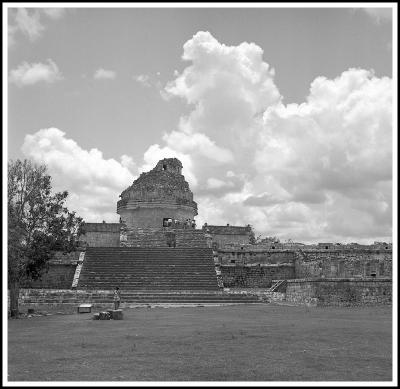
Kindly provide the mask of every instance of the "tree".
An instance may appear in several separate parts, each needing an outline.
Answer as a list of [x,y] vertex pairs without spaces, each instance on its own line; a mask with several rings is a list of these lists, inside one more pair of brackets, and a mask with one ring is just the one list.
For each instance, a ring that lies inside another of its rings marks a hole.
[[261,239],[260,243],[280,243],[280,241],[278,237],[268,236],[266,237],[262,239]]
[[21,282],[30,279],[38,279],[47,267],[49,259],[53,256],[55,251],[71,252],[78,246],[78,238],[82,231],[83,222],[82,218],[76,216],[75,212],[70,212],[65,206],[65,201],[68,195],[67,191],[51,194],[51,177],[47,173],[46,165],[37,165],[28,160],[11,160],[8,164],[8,285],[10,292],[10,308],[12,317],[18,317],[18,299]]
[[258,235],[256,238],[254,231],[252,227],[251,230],[249,238],[249,243],[253,245],[257,244],[257,242],[258,244],[261,238],[261,235]]

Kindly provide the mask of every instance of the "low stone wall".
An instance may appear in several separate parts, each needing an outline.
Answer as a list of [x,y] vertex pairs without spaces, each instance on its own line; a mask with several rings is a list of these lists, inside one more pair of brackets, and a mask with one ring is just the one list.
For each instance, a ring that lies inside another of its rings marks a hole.
[[46,272],[45,270],[39,280],[27,280],[22,283],[20,287],[27,288],[36,288],[59,289],[66,289],[71,288],[76,267],[79,257],[80,251],[76,251],[69,253],[65,253],[59,252],[55,253],[53,258],[49,262],[49,266]]
[[388,278],[384,279],[366,278],[362,279],[348,278],[332,278],[328,279],[297,279],[287,280],[286,295],[286,301],[292,303],[301,305],[324,306],[351,306],[374,305],[390,305],[392,302],[392,280]]
[[66,289],[71,288],[76,267],[76,265],[60,265],[56,264],[54,265],[50,265],[48,271],[43,274],[40,279],[36,280],[29,280],[24,282],[22,286],[26,288],[36,288],[59,289]]
[[260,302],[281,302],[285,301],[285,293],[279,292],[272,292],[268,289],[264,288],[224,288],[224,292],[231,294],[243,294],[247,295],[256,296],[260,299]]
[[273,265],[222,265],[218,267],[220,269],[224,287],[231,288],[268,288],[272,286],[273,280],[282,279],[291,279],[295,277],[295,270],[293,264],[279,264]]
[[31,306],[47,304],[53,305],[64,304],[75,304],[90,303],[95,304],[99,298],[108,298],[112,303],[113,295],[113,291],[109,290],[101,291],[103,290],[88,291],[82,290],[60,289],[38,289],[24,288],[20,289],[19,300],[19,304],[22,306],[27,305]]
[[91,247],[118,247],[120,243],[120,230],[122,225],[119,223],[86,223],[84,227],[85,233],[80,236],[80,242],[87,245]]

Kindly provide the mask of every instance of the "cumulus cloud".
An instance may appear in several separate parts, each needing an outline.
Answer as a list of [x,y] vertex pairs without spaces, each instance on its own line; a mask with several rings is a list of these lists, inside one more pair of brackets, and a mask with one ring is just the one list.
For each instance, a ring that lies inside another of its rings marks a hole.
[[320,76],[311,83],[308,98],[301,104],[283,104],[283,98],[274,82],[274,70],[263,60],[263,50],[254,43],[241,43],[236,46],[227,46],[219,42],[209,32],[199,32],[184,44],[182,59],[189,62],[183,72],[174,72],[174,79],[167,84],[165,92],[168,96],[184,99],[192,110],[187,116],[182,116],[177,129],[163,135],[164,145],[152,145],[145,154],[146,159],[153,151],[157,157],[176,156],[181,159],[195,190],[196,200],[199,204],[198,223],[223,224],[252,224],[259,233],[309,241],[323,240],[346,241],[372,241],[377,238],[391,239],[392,122],[392,80],[386,77],[376,77],[373,71],[355,68],[346,70],[333,79]]
[[61,73],[58,68],[55,62],[48,58],[47,63],[32,63],[24,62],[15,69],[11,70],[10,72],[9,81],[20,87],[33,85],[39,82],[52,83],[59,80],[63,78]]
[[159,143],[151,145],[144,154],[143,161],[137,165],[130,156],[122,155],[119,161],[104,158],[99,150],[84,150],[59,129],[44,129],[26,137],[23,148],[24,154],[38,162],[46,162],[61,190],[68,181],[72,206],[90,221],[115,221],[116,215],[110,204],[132,181],[135,174],[152,169],[161,158],[178,157],[183,165],[183,173],[193,190],[199,213],[197,223],[244,225],[251,224],[259,234],[306,242],[324,241],[369,243],[375,240],[391,240],[392,228],[392,80],[387,77],[377,77],[372,70],[350,68],[333,78],[321,76],[312,81],[307,98],[300,104],[285,104],[274,80],[274,71],[263,59],[263,50],[254,43],[241,43],[235,46],[224,45],[208,32],[199,32],[184,44],[182,59],[188,63],[183,72],[174,72],[174,79],[167,83],[164,93],[171,98],[179,98],[186,102],[190,111],[181,117],[175,129],[164,134]]
[[102,79],[115,79],[116,77],[116,72],[111,70],[107,70],[102,68],[100,68],[96,70],[93,76],[93,78],[97,80]]
[[114,222],[119,221],[115,209],[120,193],[131,184],[134,178],[135,167],[131,158],[125,155],[121,157],[121,162],[111,158],[105,159],[102,152],[95,148],[88,150],[82,149],[74,140],[67,138],[65,132],[55,128],[42,129],[31,135],[26,135],[22,148],[24,155],[36,162],[46,164],[52,177],[53,186],[57,190],[68,190],[70,194],[68,201],[68,206],[89,222],[99,222],[103,220]]
[[135,75],[133,76],[133,80],[139,85],[152,91],[156,91],[160,96],[161,98],[165,100],[169,100],[169,96],[164,90],[164,86],[160,79],[161,73],[162,72],[157,72],[154,74],[143,74]]
[[133,77],[136,82],[145,87],[151,87],[150,77],[149,75],[141,74]]
[[38,10],[33,10],[30,12],[25,8],[20,8],[16,10],[15,21],[15,25],[16,29],[26,36],[32,41],[36,40],[41,35],[45,28],[40,20],[40,14]]
[[15,9],[10,9],[10,16],[11,22],[8,28],[9,46],[15,44],[15,34],[18,32],[25,36],[32,42],[36,41],[37,39],[41,37],[46,28],[45,24],[43,21],[43,17],[50,19],[54,21],[62,18],[65,13],[65,9],[61,8],[21,8],[17,8]]

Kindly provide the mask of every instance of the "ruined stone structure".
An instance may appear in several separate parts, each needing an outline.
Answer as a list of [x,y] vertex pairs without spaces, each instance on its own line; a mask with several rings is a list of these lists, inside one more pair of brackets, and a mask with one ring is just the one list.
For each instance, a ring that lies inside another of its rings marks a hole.
[[120,196],[117,206],[117,212],[120,216],[120,223],[87,223],[81,241],[84,248],[79,252],[68,255],[59,255],[51,261],[48,272],[38,281],[27,283],[22,294],[25,301],[68,301],[72,304],[83,298],[90,302],[112,300],[111,290],[119,284],[125,292],[126,301],[131,303],[146,302],[247,302],[279,300],[302,304],[328,305],[386,304],[391,303],[392,248],[389,244],[377,242],[370,246],[353,244],[345,245],[326,243],[311,245],[272,242],[260,244],[250,244],[253,233],[251,226],[219,226],[206,224],[200,229],[196,229],[197,205],[187,182],[182,174],[182,163],[174,157],[159,161],[153,169],[140,175]]
[[194,219],[197,214],[197,204],[193,199],[193,195],[182,173],[182,164],[177,158],[168,158],[158,162],[154,169],[139,176],[132,185],[121,193],[117,206],[117,212],[120,216],[122,225],[121,232],[120,245],[127,247],[207,247],[204,232],[197,230]]
[[125,224],[128,229],[139,228],[158,228],[174,226],[176,228],[193,228],[192,224],[197,213],[197,204],[193,200],[193,195],[182,173],[182,164],[177,158],[168,158],[158,162],[155,168],[148,172],[143,173],[134,181],[132,185],[121,193],[117,206],[117,212],[121,217],[121,221]]
[[225,226],[208,225],[206,222],[201,229],[212,236],[213,247],[217,248],[221,248],[227,245],[246,245],[250,244],[250,240],[252,229],[250,225],[244,226],[231,226],[228,224]]
[[121,223],[104,223],[85,223],[84,228],[84,233],[80,239],[82,243],[88,246],[93,247],[119,247],[120,243],[120,235]]

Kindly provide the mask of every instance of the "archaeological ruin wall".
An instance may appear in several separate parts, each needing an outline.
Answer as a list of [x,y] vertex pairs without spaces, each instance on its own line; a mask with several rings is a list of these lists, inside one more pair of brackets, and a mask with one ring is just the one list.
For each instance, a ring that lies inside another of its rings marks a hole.
[[35,289],[39,288],[50,289],[69,289],[71,288],[80,252],[75,250],[74,252],[68,253],[56,252],[48,264],[48,268],[44,271],[40,279],[36,280],[25,280],[20,284],[21,288],[31,288]]
[[120,243],[120,235],[121,223],[85,223],[84,228],[84,234],[81,235],[79,240],[82,245],[86,245],[92,247],[119,247]]
[[359,249],[340,249],[316,250],[313,248],[309,249],[297,250],[295,253],[297,257],[295,263],[296,271],[296,278],[329,278],[335,277],[340,278],[385,277],[392,277],[392,249],[385,250],[367,249],[363,248]]
[[389,278],[376,279],[370,277],[369,279],[345,278],[315,279],[295,279],[287,281],[285,301],[299,305],[324,306],[353,306],[376,305],[390,305],[392,302],[392,280]]
[[223,248],[228,245],[230,246],[232,245],[236,246],[241,245],[249,245],[252,232],[252,229],[250,225],[244,226],[230,226],[228,223],[226,226],[208,225],[207,223],[203,225],[202,230],[206,233],[212,235],[213,246],[216,248]]
[[392,251],[390,247],[377,249],[370,246],[354,248],[315,246],[302,245],[302,249],[266,249],[261,245],[245,245],[241,247],[237,245],[225,245],[224,248],[215,248],[218,268],[221,272],[225,287],[251,288],[271,286],[272,280],[305,278],[309,279],[326,278],[363,278],[367,277],[392,278]]

